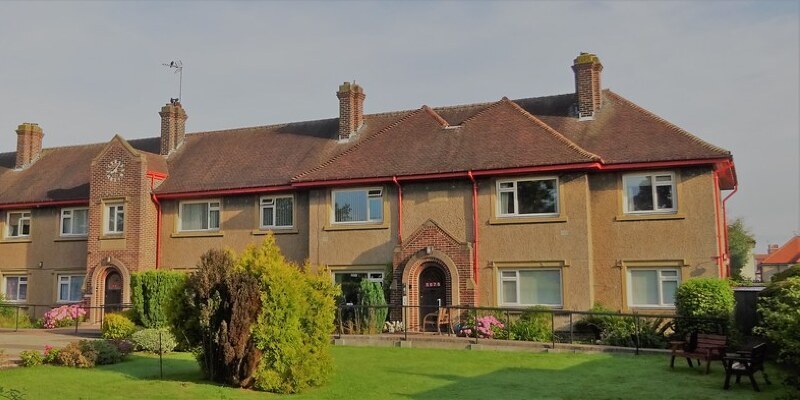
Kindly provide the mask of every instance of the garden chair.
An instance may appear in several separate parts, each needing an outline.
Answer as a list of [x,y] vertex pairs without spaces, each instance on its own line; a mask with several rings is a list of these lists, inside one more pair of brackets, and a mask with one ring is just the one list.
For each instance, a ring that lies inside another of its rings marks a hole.
[[424,316],[423,321],[423,325],[422,330],[427,332],[427,327],[429,326],[433,327],[435,324],[436,331],[438,334],[442,334],[441,326],[446,325],[449,333],[453,333],[452,322],[447,308],[441,307],[435,312],[429,313]]
[[766,354],[766,344],[762,343],[755,346],[750,351],[740,351],[734,354],[728,354],[723,359],[723,363],[725,367],[726,375],[724,389],[729,389],[730,385],[730,379],[732,375],[736,375],[736,384],[740,383],[741,375],[747,375],[755,391],[760,391],[760,390],[753,375],[760,370],[766,383],[771,384],[764,369],[764,362]]
[[670,341],[671,351],[671,357],[670,368],[674,368],[674,362],[676,357],[685,357],[690,367],[694,367],[691,359],[696,359],[701,366],[701,361],[706,361],[706,367],[705,372],[707,375],[710,371],[710,365],[712,361],[718,360],[722,360],[727,344],[727,337],[722,335],[694,333],[690,335],[688,341]]

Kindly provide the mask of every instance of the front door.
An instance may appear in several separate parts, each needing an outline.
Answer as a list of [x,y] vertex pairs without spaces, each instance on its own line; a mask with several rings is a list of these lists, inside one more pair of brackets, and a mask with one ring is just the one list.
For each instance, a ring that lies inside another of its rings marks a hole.
[[105,282],[105,291],[104,296],[105,312],[119,311],[121,309],[122,297],[122,276],[116,271],[110,271],[106,277]]
[[424,268],[420,275],[419,284],[420,326],[423,326],[423,319],[425,315],[433,312],[437,312],[439,307],[446,306],[446,297],[445,276],[443,271],[437,266],[432,265]]

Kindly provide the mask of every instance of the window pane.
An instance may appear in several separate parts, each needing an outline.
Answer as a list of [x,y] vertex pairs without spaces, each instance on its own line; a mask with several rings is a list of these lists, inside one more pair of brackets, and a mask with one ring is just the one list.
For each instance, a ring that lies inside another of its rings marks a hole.
[[653,210],[652,185],[651,176],[645,176],[639,177],[631,176],[625,179],[627,187],[626,188],[628,207],[628,211],[640,211]]
[[275,226],[293,226],[293,198],[277,198],[276,201],[276,219]]
[[22,226],[21,229],[22,235],[29,235],[30,233],[30,221],[29,219],[25,219],[21,221]]
[[556,187],[556,180],[538,180],[536,181],[523,181],[517,182],[518,203],[519,207],[519,214],[556,213],[556,207],[557,198]]
[[88,230],[87,231],[88,215],[88,210],[85,209],[81,210],[73,210],[72,217],[72,233],[77,234],[86,234]]
[[65,214],[65,216],[62,220],[62,234],[71,234],[72,232],[72,219],[69,215],[71,214]]
[[64,301],[69,300],[69,283],[67,282],[61,282],[59,286],[59,299],[60,301]]
[[26,300],[27,298],[27,280],[25,279],[20,279],[18,298],[16,299],[21,300]]
[[654,270],[636,271],[630,271],[632,304],[635,305],[659,305],[658,290],[658,272]]
[[108,222],[107,231],[109,232],[113,232],[115,231],[114,227],[115,223],[115,207],[110,207],[109,210]]
[[262,210],[262,226],[273,226],[274,224],[274,218],[273,214],[274,212],[274,208],[272,207],[263,207]]
[[382,221],[383,213],[382,207],[383,203],[382,198],[378,197],[370,197],[369,200],[369,215],[370,221]]
[[220,217],[220,211],[217,209],[209,212],[209,229],[219,229]]
[[6,284],[5,293],[6,299],[12,300],[16,300],[18,296],[18,292],[17,290],[18,286],[18,282],[19,282],[17,277],[6,277]]
[[502,273],[502,277],[505,278],[516,278],[516,271],[503,271]]
[[207,219],[208,205],[205,203],[195,203],[191,204],[182,204],[181,221],[181,226],[183,230],[196,230],[207,229]]
[[672,185],[660,185],[656,187],[656,191],[658,199],[658,209],[673,209]]
[[676,277],[678,276],[678,272],[674,270],[662,270],[661,273],[662,277]]
[[502,281],[503,303],[517,303],[516,281]]
[[530,270],[526,271],[519,271],[520,281],[520,296],[522,304],[540,304],[557,305],[561,304],[561,285],[560,272],[551,270],[537,271]]
[[515,214],[514,200],[514,196],[513,192],[500,192],[500,208],[502,214]]
[[662,304],[666,305],[675,304],[675,294],[677,289],[678,283],[677,281],[667,280],[669,281],[662,281]]
[[80,300],[81,296],[81,291],[83,284],[84,280],[84,276],[73,276],[71,279],[70,295],[69,300],[74,301]]
[[367,220],[367,192],[363,191],[344,191],[334,192],[335,222],[363,222]]

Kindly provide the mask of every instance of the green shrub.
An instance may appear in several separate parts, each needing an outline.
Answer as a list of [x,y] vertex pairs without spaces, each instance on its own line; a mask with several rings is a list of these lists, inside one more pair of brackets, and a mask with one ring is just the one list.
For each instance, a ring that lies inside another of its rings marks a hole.
[[162,354],[173,351],[177,345],[177,340],[168,328],[147,328],[134,333],[131,337],[137,348],[143,351],[157,354],[161,353]]
[[388,313],[388,307],[368,307],[371,306],[385,306],[386,302],[383,289],[382,284],[377,282],[371,282],[365,279],[360,282],[359,293],[359,304],[367,307],[363,307],[359,310],[361,314],[362,323],[366,331],[370,333],[381,332]]
[[118,349],[117,347],[108,341],[104,340],[93,340],[88,343],[91,349],[97,354],[96,359],[96,365],[103,365],[114,364],[122,361],[123,355]]
[[574,324],[577,330],[590,330],[595,336],[595,340],[607,346],[636,347],[638,339],[639,347],[650,348],[665,348],[667,343],[667,333],[673,326],[664,318],[658,318],[638,317],[638,336],[637,332],[637,319],[632,316],[613,315],[614,311],[596,303],[590,311],[599,314],[591,314]]
[[680,336],[696,331],[702,333],[718,333],[729,334],[734,310],[734,296],[730,283],[726,280],[711,278],[694,278],[686,281],[679,286],[676,293],[676,312],[679,317],[676,321],[676,331]]
[[2,293],[0,293],[0,328],[13,328],[17,327],[22,328],[30,328],[34,327],[33,322],[25,309],[21,309],[17,313],[17,309],[14,305],[7,302],[3,299]]
[[55,365],[59,364],[59,356],[60,350],[50,345],[46,345],[44,349],[43,356],[43,363],[46,364]]
[[43,358],[42,354],[37,351],[31,350],[21,351],[20,355],[21,361],[21,365],[25,367],[31,367],[41,365],[43,364]]
[[761,325],[755,329],[756,333],[765,335],[778,349],[778,361],[786,366],[786,371],[791,371],[785,382],[794,390],[796,395],[800,398],[800,333],[800,282],[800,276],[792,276],[770,284],[772,295],[760,298],[758,308],[762,316]]
[[64,366],[82,368],[90,368],[94,367],[97,360],[98,355],[91,344],[86,340],[80,340],[82,341],[69,343],[69,344],[58,352],[58,363]]
[[536,306],[528,308],[524,311],[518,320],[510,324],[509,330],[509,339],[527,341],[548,342],[552,340],[553,334],[551,315],[551,309],[544,306]]
[[147,328],[156,328],[166,326],[170,323],[169,309],[172,303],[180,301],[185,285],[187,277],[184,273],[174,271],[158,270],[153,270],[131,274],[131,300],[136,317],[135,321]]
[[242,254],[237,263],[239,267],[256,277],[260,285],[262,303],[257,321],[252,330],[255,347],[263,353],[256,369],[254,387],[262,390],[283,393],[295,393],[312,386],[316,386],[326,382],[333,368],[332,357],[330,353],[330,334],[334,329],[335,301],[338,290],[328,275],[310,274],[308,264],[302,269],[284,259],[272,235],[268,235],[260,247],[251,246]]
[[771,281],[764,290],[759,293],[759,297],[769,297],[774,295],[780,288],[780,286],[775,284],[784,281],[792,277],[800,277],[800,264],[791,267],[772,276]]
[[104,316],[103,323],[101,329],[103,339],[122,339],[129,338],[136,330],[135,323],[123,314],[108,314]]
[[107,342],[114,346],[119,351],[123,358],[124,358],[128,355],[133,352],[135,348],[135,344],[131,341],[126,339],[112,339]]

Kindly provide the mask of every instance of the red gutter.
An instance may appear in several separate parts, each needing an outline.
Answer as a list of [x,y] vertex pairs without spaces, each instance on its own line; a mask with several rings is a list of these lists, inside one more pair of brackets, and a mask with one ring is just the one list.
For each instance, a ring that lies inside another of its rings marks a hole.
[[729,162],[730,158],[716,158],[714,159],[693,159],[687,160],[667,161],[645,162],[630,163],[610,164],[599,164],[599,170],[619,170],[630,169],[653,168],[662,168],[682,166],[699,165],[715,164],[723,162]]
[[397,187],[398,191],[398,244],[402,244],[402,238],[403,216],[402,190],[401,186],[396,177],[397,176],[393,177],[393,181]]
[[228,195],[249,194],[282,191],[291,190],[295,187],[291,185],[281,185],[279,186],[260,187],[246,188],[199,191],[168,193],[160,194],[157,196],[161,199],[173,199],[182,198],[180,199],[207,197],[221,195]]
[[89,199],[83,199],[81,200],[73,200],[51,201],[32,202],[12,203],[0,204],[0,209],[23,208],[34,208],[56,206],[70,206],[89,205]]
[[147,175],[151,181],[151,198],[154,203],[156,207],[157,213],[156,242],[156,255],[155,268],[157,271],[160,267],[161,255],[161,239],[162,217],[162,208],[160,203],[154,191],[155,185],[154,183],[156,179],[163,180],[166,176],[166,175],[155,173],[148,173]]
[[467,174],[472,183],[472,191],[473,227],[474,246],[473,253],[473,273],[475,284],[475,291],[474,295],[475,299],[475,306],[479,306],[479,288],[478,284],[479,280],[478,274],[479,250],[479,240],[478,217],[477,183],[471,170]]

